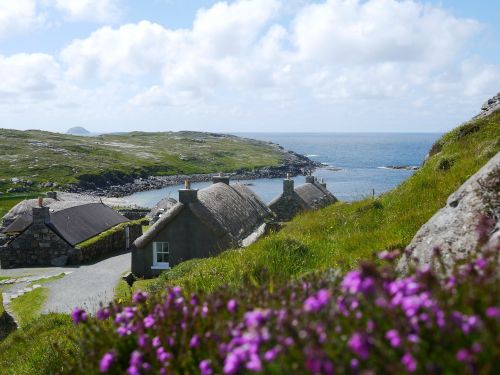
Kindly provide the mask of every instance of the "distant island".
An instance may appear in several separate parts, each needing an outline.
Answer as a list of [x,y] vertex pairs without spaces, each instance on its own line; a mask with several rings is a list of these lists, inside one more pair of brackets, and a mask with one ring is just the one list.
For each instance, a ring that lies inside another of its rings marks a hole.
[[67,130],[66,134],[75,135],[77,135],[90,136],[92,133],[83,127],[79,126],[75,126],[77,127],[73,127]]

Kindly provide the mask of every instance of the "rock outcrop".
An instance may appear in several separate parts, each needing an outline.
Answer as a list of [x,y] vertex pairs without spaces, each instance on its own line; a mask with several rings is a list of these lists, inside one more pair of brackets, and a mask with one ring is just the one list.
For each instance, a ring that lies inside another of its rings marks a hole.
[[500,112],[500,93],[489,99],[482,105],[480,113],[474,117],[474,119],[479,118],[481,118],[487,116],[496,112]]
[[403,274],[407,273],[412,265],[417,266],[432,264],[439,270],[436,262],[432,262],[435,251],[439,251],[447,272],[449,271],[457,261],[464,259],[478,247],[478,224],[481,219],[487,217],[488,226],[486,235],[489,239],[491,245],[498,246],[500,239],[500,153],[497,153],[492,159],[475,174],[468,179],[458,190],[448,197],[446,206],[438,211],[428,222],[421,227],[409,245],[405,254],[398,263],[398,270]]

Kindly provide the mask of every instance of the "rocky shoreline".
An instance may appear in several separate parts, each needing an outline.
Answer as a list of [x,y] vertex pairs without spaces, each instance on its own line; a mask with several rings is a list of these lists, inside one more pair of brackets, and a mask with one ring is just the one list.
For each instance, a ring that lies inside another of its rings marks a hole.
[[[86,181],[79,184],[72,185],[64,191],[75,193],[95,196],[118,197],[122,197],[130,195],[137,192],[160,189],[166,187],[180,184],[187,179],[193,182],[203,182],[210,181],[216,173],[209,173],[205,174],[184,174],[164,176],[155,176],[122,178],[120,182],[109,180],[103,184],[101,179],[94,181]],[[293,176],[301,175],[305,175],[321,166],[321,164],[295,152],[286,150],[281,146],[271,143],[275,147],[279,149],[284,155],[284,161],[280,166],[259,168],[251,171],[241,170],[226,173],[234,180],[248,180],[264,178],[281,178],[289,174]]]

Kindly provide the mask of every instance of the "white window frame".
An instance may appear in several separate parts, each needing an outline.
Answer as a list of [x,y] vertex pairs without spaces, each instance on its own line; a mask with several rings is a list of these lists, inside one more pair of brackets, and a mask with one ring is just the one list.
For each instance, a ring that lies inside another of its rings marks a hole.
[[158,262],[157,259],[158,251],[161,247],[162,251],[160,252],[165,253],[164,249],[165,249],[166,246],[168,257],[170,254],[169,247],[169,243],[167,242],[153,242],[153,264],[151,268],[154,269],[169,269],[169,262]]

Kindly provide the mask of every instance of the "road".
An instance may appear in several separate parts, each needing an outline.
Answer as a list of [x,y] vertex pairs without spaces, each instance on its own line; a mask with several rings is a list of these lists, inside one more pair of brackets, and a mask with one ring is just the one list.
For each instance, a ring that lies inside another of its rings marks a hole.
[[[81,307],[94,314],[98,310],[100,303],[106,304],[112,300],[114,288],[123,274],[130,269],[131,263],[131,254],[128,252],[115,256],[111,257],[96,263],[88,265],[82,265],[77,268],[70,268],[71,273],[60,279],[43,286],[49,288],[49,296],[41,313],[54,312],[69,313],[74,307]],[[59,268],[60,272],[67,271],[66,267]]]
[[42,313],[53,312],[69,313],[75,307],[81,307],[88,309],[91,313],[95,313],[99,307],[100,302],[105,304],[111,301],[113,297],[114,288],[123,274],[131,268],[131,254],[128,252],[114,256],[93,264],[76,266],[8,269],[0,269],[0,276],[19,280],[13,284],[5,285],[4,290],[4,303],[8,303],[10,295],[15,294],[27,287],[38,279],[57,275],[63,272],[69,273],[62,278],[42,285],[50,291]]

